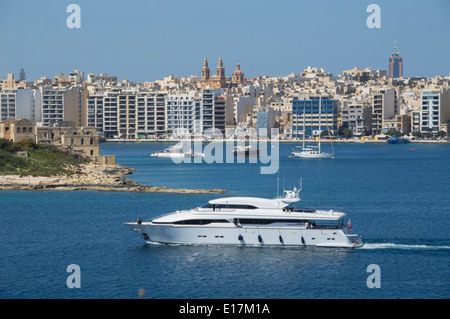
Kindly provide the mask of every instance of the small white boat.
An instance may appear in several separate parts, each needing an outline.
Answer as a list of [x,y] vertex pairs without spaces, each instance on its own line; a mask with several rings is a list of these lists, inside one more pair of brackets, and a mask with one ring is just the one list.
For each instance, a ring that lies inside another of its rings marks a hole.
[[175,145],[162,150],[164,151],[159,151],[150,155],[152,157],[174,158],[195,157],[202,157],[205,155],[202,153],[194,153],[192,149],[185,149],[180,145]]
[[256,148],[255,150],[251,145],[246,145],[248,146],[238,146],[234,148],[233,153],[236,156],[246,156],[244,157],[254,156],[258,157],[260,154],[261,149]]
[[[294,157],[303,158],[315,159],[320,158],[325,159],[329,158],[334,159],[334,148],[332,153],[322,152],[321,149],[320,124],[321,101],[321,97],[319,100],[319,129],[318,146],[305,146],[305,115],[303,112],[303,144],[301,150],[293,149],[292,154]],[[331,147],[333,148],[332,140],[331,143]]]
[[251,197],[228,197],[211,200],[207,205],[187,210],[178,211],[158,217],[148,221],[126,222],[126,226],[135,232],[148,243],[179,244],[222,245],[291,246],[309,246],[350,248],[361,247],[363,243],[361,237],[352,233],[350,221],[346,219],[346,214],[342,211],[319,209],[297,208],[291,205],[300,201],[299,194],[300,190],[295,188],[291,191],[285,191],[285,197],[270,199]]
[[293,150],[292,154],[296,157],[303,158],[334,158],[334,153],[330,153],[322,152],[320,151],[320,147],[316,146],[306,146],[308,147],[303,147],[299,150],[293,149]]

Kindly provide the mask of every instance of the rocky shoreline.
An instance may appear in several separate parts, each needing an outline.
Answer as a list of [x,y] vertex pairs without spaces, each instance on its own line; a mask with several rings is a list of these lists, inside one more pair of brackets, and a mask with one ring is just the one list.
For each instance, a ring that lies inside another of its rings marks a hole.
[[125,176],[133,173],[134,169],[132,168],[119,165],[108,165],[93,163],[86,163],[72,169],[74,174],[53,177],[33,176],[5,175],[0,176],[0,190],[24,190],[47,191],[65,191],[88,190],[115,192],[149,192],[172,193],[206,194],[215,193],[224,193],[227,191],[220,189],[212,189],[208,190],[200,189],[187,189],[183,188],[177,189],[170,188],[163,186],[156,186],[142,185],[132,180],[125,178]]

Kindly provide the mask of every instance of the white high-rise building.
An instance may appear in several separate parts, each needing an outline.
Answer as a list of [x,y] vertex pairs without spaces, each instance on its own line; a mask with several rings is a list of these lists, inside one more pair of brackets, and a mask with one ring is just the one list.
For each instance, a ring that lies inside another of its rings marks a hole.
[[195,120],[196,102],[195,96],[192,94],[182,93],[177,94],[168,94],[165,99],[167,116],[166,121],[165,128],[166,132],[171,133],[175,137],[180,137],[187,134],[195,133],[195,129],[194,126],[196,126]]
[[103,117],[104,105],[103,107],[104,99],[104,95],[92,95],[87,98],[87,121],[88,127],[95,127],[97,132],[99,133],[103,132],[103,128],[104,124]]
[[96,127],[98,133],[102,133],[106,138],[152,138],[165,133],[166,127],[166,119],[165,92],[139,92],[136,90],[111,90],[100,94],[92,95],[87,98],[87,116],[88,126],[92,126]]
[[118,109],[117,98],[118,92],[106,92],[103,98],[103,127],[102,132],[103,130],[105,136],[111,138],[118,135]]
[[422,133],[431,133],[435,134],[442,130],[448,133],[448,127],[450,123],[450,89],[446,88],[440,88],[442,89],[430,90],[424,91],[421,95],[421,115],[420,119],[421,123],[420,128]]
[[16,90],[6,90],[1,92],[0,93],[0,112],[1,110],[0,117],[0,121],[3,121],[9,118],[15,118],[16,116]]
[[225,102],[223,94],[223,89],[217,88],[211,88],[207,87],[207,88],[202,89],[200,98],[201,102],[199,106],[199,119],[201,126],[200,125],[199,130],[203,135],[206,131],[210,133],[217,129],[221,131],[223,135],[225,132],[225,117],[226,119],[225,110]]
[[27,119],[35,122],[39,122],[42,120],[41,111],[41,93],[38,89],[24,88],[17,88],[13,89],[6,89],[0,93],[0,122],[8,118]]
[[42,90],[42,120],[43,126],[52,126],[57,123],[64,121],[64,103],[63,98],[65,89],[59,90],[61,89],[45,88],[45,86]]

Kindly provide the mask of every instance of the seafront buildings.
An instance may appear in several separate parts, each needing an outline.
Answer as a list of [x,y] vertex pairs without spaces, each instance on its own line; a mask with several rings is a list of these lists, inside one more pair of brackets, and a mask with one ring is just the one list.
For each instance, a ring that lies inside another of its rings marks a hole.
[[187,134],[200,137],[206,134],[233,134],[236,128],[244,130],[265,128],[269,133],[272,128],[279,128],[281,139],[302,138],[304,126],[306,137],[314,138],[326,130],[328,135],[358,138],[362,137],[376,139],[385,137],[387,133],[396,133],[430,136],[445,135],[449,131],[450,117],[450,104],[449,99],[450,76],[438,76],[431,78],[419,77],[403,78],[403,60],[395,48],[386,70],[354,67],[335,75],[322,68],[309,66],[285,76],[270,76],[246,77],[239,62],[231,61],[235,69],[227,76],[225,59],[218,57],[215,74],[212,74],[206,56],[199,64],[198,75],[182,78],[171,75],[159,80],[136,83],[105,74],[87,74],[79,70],[70,71],[67,76],[61,73],[50,79],[43,76],[35,81],[16,80],[13,74],[7,74],[6,79],[0,81],[0,122],[12,118],[29,120],[43,127],[54,127],[64,123],[70,123],[75,127],[93,128],[97,135],[109,139],[160,139],[177,138]]

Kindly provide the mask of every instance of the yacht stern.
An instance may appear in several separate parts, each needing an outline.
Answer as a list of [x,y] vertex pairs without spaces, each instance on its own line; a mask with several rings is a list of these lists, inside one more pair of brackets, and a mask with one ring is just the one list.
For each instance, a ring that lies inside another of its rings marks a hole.
[[346,234],[347,237],[350,242],[350,247],[354,248],[358,248],[363,246],[363,244],[362,237],[356,234]]

